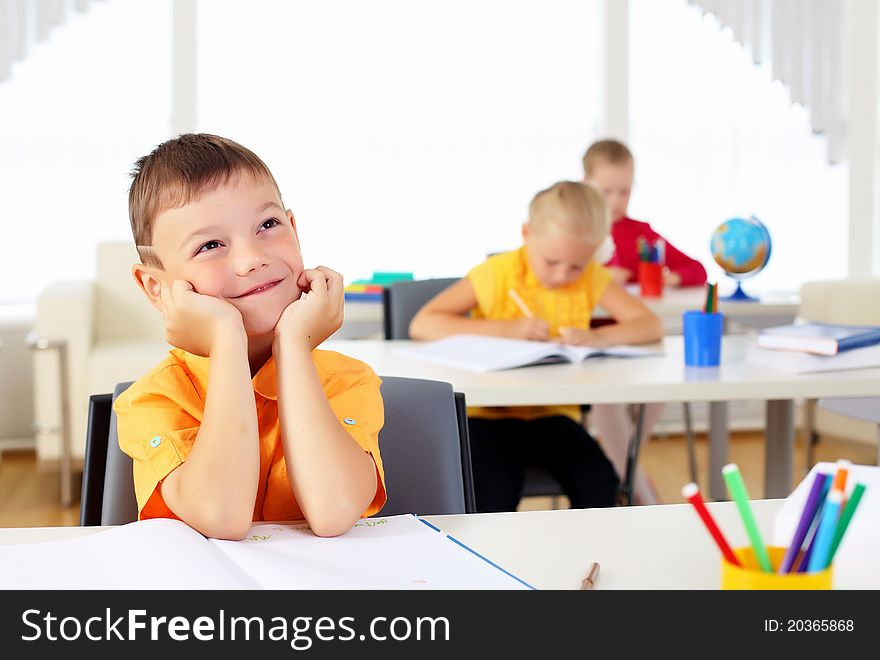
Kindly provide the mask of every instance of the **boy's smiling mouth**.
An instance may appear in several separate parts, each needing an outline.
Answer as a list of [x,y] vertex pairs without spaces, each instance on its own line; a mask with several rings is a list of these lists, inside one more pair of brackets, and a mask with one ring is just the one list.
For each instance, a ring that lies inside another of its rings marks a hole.
[[283,278],[276,280],[270,281],[257,286],[237,296],[233,296],[234,299],[237,299],[259,294],[271,290],[283,280]]

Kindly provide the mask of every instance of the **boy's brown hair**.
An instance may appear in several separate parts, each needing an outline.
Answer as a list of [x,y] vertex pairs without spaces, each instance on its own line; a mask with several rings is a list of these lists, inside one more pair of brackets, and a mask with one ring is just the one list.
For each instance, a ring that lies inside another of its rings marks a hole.
[[594,142],[587,150],[583,158],[583,165],[585,174],[587,177],[591,176],[596,165],[602,161],[617,165],[621,164],[634,163],[633,155],[626,145],[616,140],[607,139]]
[[544,232],[551,228],[579,235],[587,235],[592,240],[598,243],[602,242],[608,235],[610,223],[608,210],[603,195],[593,186],[579,182],[561,181],[535,195],[529,207],[529,225],[535,232]]
[[159,213],[172,208],[179,208],[199,198],[203,194],[229,182],[233,177],[246,173],[258,178],[264,177],[271,181],[281,197],[277,183],[265,163],[250,150],[229,139],[209,134],[184,134],[158,145],[150,154],[137,160],[131,173],[132,181],[129,192],[129,215],[132,232],[141,260],[144,264],[163,268],[152,246],[153,225]]

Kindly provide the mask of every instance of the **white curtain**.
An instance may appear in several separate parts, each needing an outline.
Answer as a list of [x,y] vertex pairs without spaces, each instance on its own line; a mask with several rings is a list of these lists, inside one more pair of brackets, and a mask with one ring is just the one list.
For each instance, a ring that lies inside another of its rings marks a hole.
[[742,286],[748,291],[795,290],[806,280],[846,277],[847,270],[847,202],[848,164],[830,164],[827,158],[828,136],[812,132],[810,111],[792,102],[788,90],[775,77],[768,63],[755,66],[752,52],[736,43],[727,29],[720,33],[717,22],[686,0],[631,0],[631,145],[636,159],[635,185],[631,205],[631,216],[648,221],[678,247],[702,262],[726,291],[734,287],[712,258],[708,244],[715,228],[728,217],[756,215],[766,223],[774,242],[768,267]]
[[734,39],[750,52],[755,65],[771,65],[773,77],[788,87],[792,101],[808,108],[812,130],[828,137],[828,161],[835,163],[841,162],[845,154],[846,123],[845,119],[846,79],[843,64],[843,49],[844,3],[839,0],[690,0],[705,12],[714,15],[721,25],[730,29]]

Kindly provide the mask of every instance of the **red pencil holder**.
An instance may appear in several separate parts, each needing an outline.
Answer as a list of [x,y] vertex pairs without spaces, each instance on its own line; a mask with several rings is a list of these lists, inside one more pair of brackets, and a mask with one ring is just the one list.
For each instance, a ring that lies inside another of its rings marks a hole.
[[663,293],[663,269],[660,263],[640,261],[638,265],[638,271],[637,275],[642,297],[660,297]]

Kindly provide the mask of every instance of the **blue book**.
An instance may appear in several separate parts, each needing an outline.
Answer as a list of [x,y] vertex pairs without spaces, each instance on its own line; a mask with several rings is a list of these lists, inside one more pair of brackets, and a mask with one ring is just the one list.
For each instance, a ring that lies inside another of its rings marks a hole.
[[764,329],[759,332],[757,346],[764,348],[795,351],[830,356],[853,349],[880,344],[880,327],[866,326],[854,326],[808,322]]

